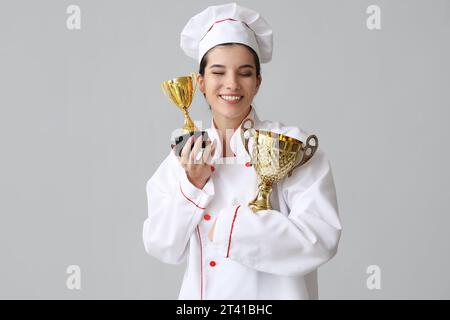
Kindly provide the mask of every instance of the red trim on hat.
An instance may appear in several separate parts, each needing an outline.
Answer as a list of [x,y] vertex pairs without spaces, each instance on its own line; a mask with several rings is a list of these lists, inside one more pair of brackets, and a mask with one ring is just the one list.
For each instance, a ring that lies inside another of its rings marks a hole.
[[201,40],[205,37],[207,33],[211,30],[216,23],[218,23],[226,21],[239,21],[241,22],[247,27],[251,30],[253,31],[246,22],[238,20],[231,18],[227,18],[225,19],[219,20],[213,23],[204,35]]
[[219,21],[214,22],[211,26],[207,31],[208,32],[212,29],[215,24],[218,23],[225,21],[239,21],[231,18],[226,18],[228,19],[217,20]]
[[236,209],[234,215],[231,228],[229,238],[227,253],[226,257],[228,258],[229,256],[231,242],[233,230],[234,229],[234,225],[238,210],[240,206],[239,204]]

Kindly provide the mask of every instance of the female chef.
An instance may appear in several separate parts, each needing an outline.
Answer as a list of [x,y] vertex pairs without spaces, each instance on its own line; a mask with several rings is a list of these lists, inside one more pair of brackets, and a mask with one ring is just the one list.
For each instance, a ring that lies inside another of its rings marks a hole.
[[255,11],[231,3],[209,7],[189,20],[181,34],[181,47],[188,56],[197,59],[200,65],[198,80],[200,89],[210,106],[212,115],[211,128],[207,129],[210,142],[202,151],[200,138],[195,141],[191,139],[184,147],[179,158],[172,150],[147,183],[148,215],[143,227],[143,241],[147,252],[165,263],[178,264],[187,259],[187,266],[178,299],[317,299],[317,284],[316,269],[336,255],[341,229],[336,196],[330,163],[321,147],[310,160],[274,186],[270,201],[273,209],[253,213],[248,204],[257,194],[258,178],[241,139],[241,124],[247,119],[251,119],[256,129],[268,130],[293,137],[304,142],[309,134],[297,127],[270,121],[260,121],[252,102],[261,84],[260,63],[270,62],[272,54],[272,31],[266,21]]

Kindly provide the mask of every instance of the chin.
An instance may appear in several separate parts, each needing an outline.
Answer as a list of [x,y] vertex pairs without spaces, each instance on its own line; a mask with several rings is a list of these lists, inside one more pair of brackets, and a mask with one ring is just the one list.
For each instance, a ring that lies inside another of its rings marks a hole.
[[228,106],[221,106],[219,110],[216,110],[223,116],[232,119],[234,119],[242,116],[243,113],[246,112],[246,108],[242,107]]

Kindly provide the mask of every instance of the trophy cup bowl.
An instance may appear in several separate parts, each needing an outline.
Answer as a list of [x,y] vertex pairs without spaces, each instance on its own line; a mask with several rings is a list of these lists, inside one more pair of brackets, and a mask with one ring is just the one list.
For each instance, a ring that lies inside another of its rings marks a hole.
[[[198,130],[191,118],[188,112],[189,106],[190,108],[197,85],[196,74],[192,72],[190,76],[183,76],[162,82],[161,86],[165,95],[179,108],[180,108],[184,115],[184,123],[182,129],[182,134],[176,137],[175,140],[176,150],[175,148],[176,155],[181,156],[181,152],[184,146],[191,136],[194,135],[194,139],[196,139],[200,136],[202,136],[202,148],[206,147],[206,141],[208,137],[207,132]],[[193,144],[191,148],[192,150]]]
[[[274,184],[279,182],[286,176],[290,177],[295,169],[305,164],[312,158],[318,147],[318,138],[314,135],[309,135],[305,144],[301,141],[291,137],[269,131],[259,130],[253,129],[253,121],[248,119],[241,125],[241,136],[246,150],[249,154],[251,158],[259,180],[257,197],[248,204],[252,211],[256,213],[261,210],[267,210],[272,209],[270,202],[270,195]],[[253,139],[253,146],[251,154],[249,151],[248,144],[250,139]],[[251,126],[245,130],[245,124],[250,122]],[[312,140],[315,143],[311,144]]]

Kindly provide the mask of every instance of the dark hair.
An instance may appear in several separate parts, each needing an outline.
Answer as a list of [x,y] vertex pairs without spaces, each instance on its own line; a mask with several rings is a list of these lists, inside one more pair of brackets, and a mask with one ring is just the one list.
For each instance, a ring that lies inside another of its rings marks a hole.
[[[248,46],[244,44],[238,43],[224,43],[215,46],[207,51],[205,55],[202,58],[199,68],[199,74],[204,78],[205,70],[208,60],[208,55],[211,50],[217,47],[222,46],[227,46],[240,45],[244,46],[248,49],[249,49],[253,56],[255,65],[256,67],[256,76],[258,77],[260,74],[261,70],[260,61],[258,56],[254,50]],[[203,94],[205,98],[206,100],[206,94]],[[211,106],[208,107],[211,109]]]

